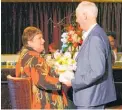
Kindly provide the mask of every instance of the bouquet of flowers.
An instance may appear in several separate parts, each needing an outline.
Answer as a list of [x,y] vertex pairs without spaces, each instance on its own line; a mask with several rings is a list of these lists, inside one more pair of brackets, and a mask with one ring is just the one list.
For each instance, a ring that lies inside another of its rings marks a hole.
[[61,56],[56,58],[55,61],[55,65],[58,70],[57,72],[60,74],[62,74],[62,72],[66,72],[64,71],[69,70],[71,71],[76,69],[76,61],[75,60],[71,58],[71,53],[69,52],[65,52],[65,53],[61,55]]
[[54,59],[50,59],[50,62],[47,64],[51,64],[55,70],[57,74],[58,73],[59,75],[59,80],[60,82],[71,81],[72,78],[73,80],[74,76],[74,72],[76,68],[76,63],[75,58],[78,52],[77,52],[79,48],[79,47],[82,43],[82,31],[80,27],[78,25],[74,26],[70,24],[71,25],[69,25],[64,28],[65,32],[60,36],[62,37],[61,40],[63,44],[62,47],[61,52],[55,52],[54,55]]
[[76,61],[75,60],[71,58],[71,53],[69,52],[65,52],[64,54],[60,55],[60,58],[59,55],[56,59],[55,57],[55,61],[54,66],[56,71],[59,75],[59,81],[62,82],[63,82],[67,80],[72,80],[70,79],[74,78],[74,72],[72,71],[75,71],[76,67]]
[[72,80],[70,79],[74,78],[74,72],[72,71],[75,71],[76,67],[76,61],[75,60],[71,58],[71,53],[69,52],[65,52],[64,54],[58,51],[57,50],[54,54],[54,59],[53,59],[48,55],[47,54],[46,59],[47,61],[49,66],[53,68],[52,69],[56,71],[56,72],[59,76],[59,81],[62,82],[66,81],[67,80]]
[[70,51],[72,56],[71,55],[72,59],[76,51],[78,51],[79,47],[82,43],[83,39],[82,41],[82,30],[79,26],[79,25],[74,26],[70,24],[71,25],[66,26],[64,30],[66,31],[60,36],[62,37],[61,40],[63,44],[62,47],[62,52],[66,53],[64,52],[69,51]]

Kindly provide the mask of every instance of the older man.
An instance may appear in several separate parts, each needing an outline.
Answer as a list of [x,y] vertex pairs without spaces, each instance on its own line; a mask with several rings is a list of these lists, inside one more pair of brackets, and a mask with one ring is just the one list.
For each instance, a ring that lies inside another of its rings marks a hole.
[[115,89],[112,72],[111,52],[110,48],[109,41],[106,34],[102,28],[98,25],[96,21],[98,12],[98,10],[95,4],[91,2],[86,1],[82,1],[78,6],[76,10],[76,20],[80,25],[84,32],[83,37],[83,43],[80,49],[76,59],[77,63],[77,68],[76,70],[74,79],[71,80],[71,82],[69,81],[63,83],[67,85],[68,86],[72,86],[73,88],[73,100],[78,109],[104,109],[106,103],[116,100],[116,94]]

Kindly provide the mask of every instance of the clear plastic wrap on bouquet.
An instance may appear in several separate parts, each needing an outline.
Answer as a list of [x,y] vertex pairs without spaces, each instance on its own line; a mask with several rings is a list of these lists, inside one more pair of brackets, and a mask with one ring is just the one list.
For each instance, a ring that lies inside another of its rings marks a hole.
[[72,71],[65,71],[64,73],[59,75],[59,80],[60,82],[64,82],[71,81],[74,77],[74,72]]
[[59,81],[61,82],[70,81],[73,77],[74,79],[74,72],[72,72],[76,70],[76,63],[75,59],[71,58],[71,53],[69,52],[65,52],[64,54],[57,52],[59,53],[55,53],[55,57],[53,60],[49,55],[46,59],[47,61],[49,66],[53,67],[53,68],[55,71],[59,76]]

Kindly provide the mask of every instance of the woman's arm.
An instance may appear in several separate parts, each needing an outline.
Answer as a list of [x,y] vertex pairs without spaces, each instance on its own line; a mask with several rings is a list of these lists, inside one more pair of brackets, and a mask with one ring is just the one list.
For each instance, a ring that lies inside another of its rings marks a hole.
[[55,71],[50,71],[50,67],[48,66],[46,62],[43,58],[39,58],[38,61],[38,63],[33,67],[31,67],[31,75],[33,82],[34,80],[35,86],[36,84],[39,88],[47,90],[61,90],[61,82],[60,84],[59,79],[52,75],[56,74],[54,73],[50,73]]

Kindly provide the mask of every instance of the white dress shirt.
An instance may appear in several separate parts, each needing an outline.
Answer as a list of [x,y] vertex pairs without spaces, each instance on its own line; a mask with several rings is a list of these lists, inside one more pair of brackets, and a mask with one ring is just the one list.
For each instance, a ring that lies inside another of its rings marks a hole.
[[83,31],[83,35],[82,38],[84,42],[85,40],[86,39],[88,35],[91,31],[97,24],[96,22],[95,24],[91,26],[88,30],[89,31]]

